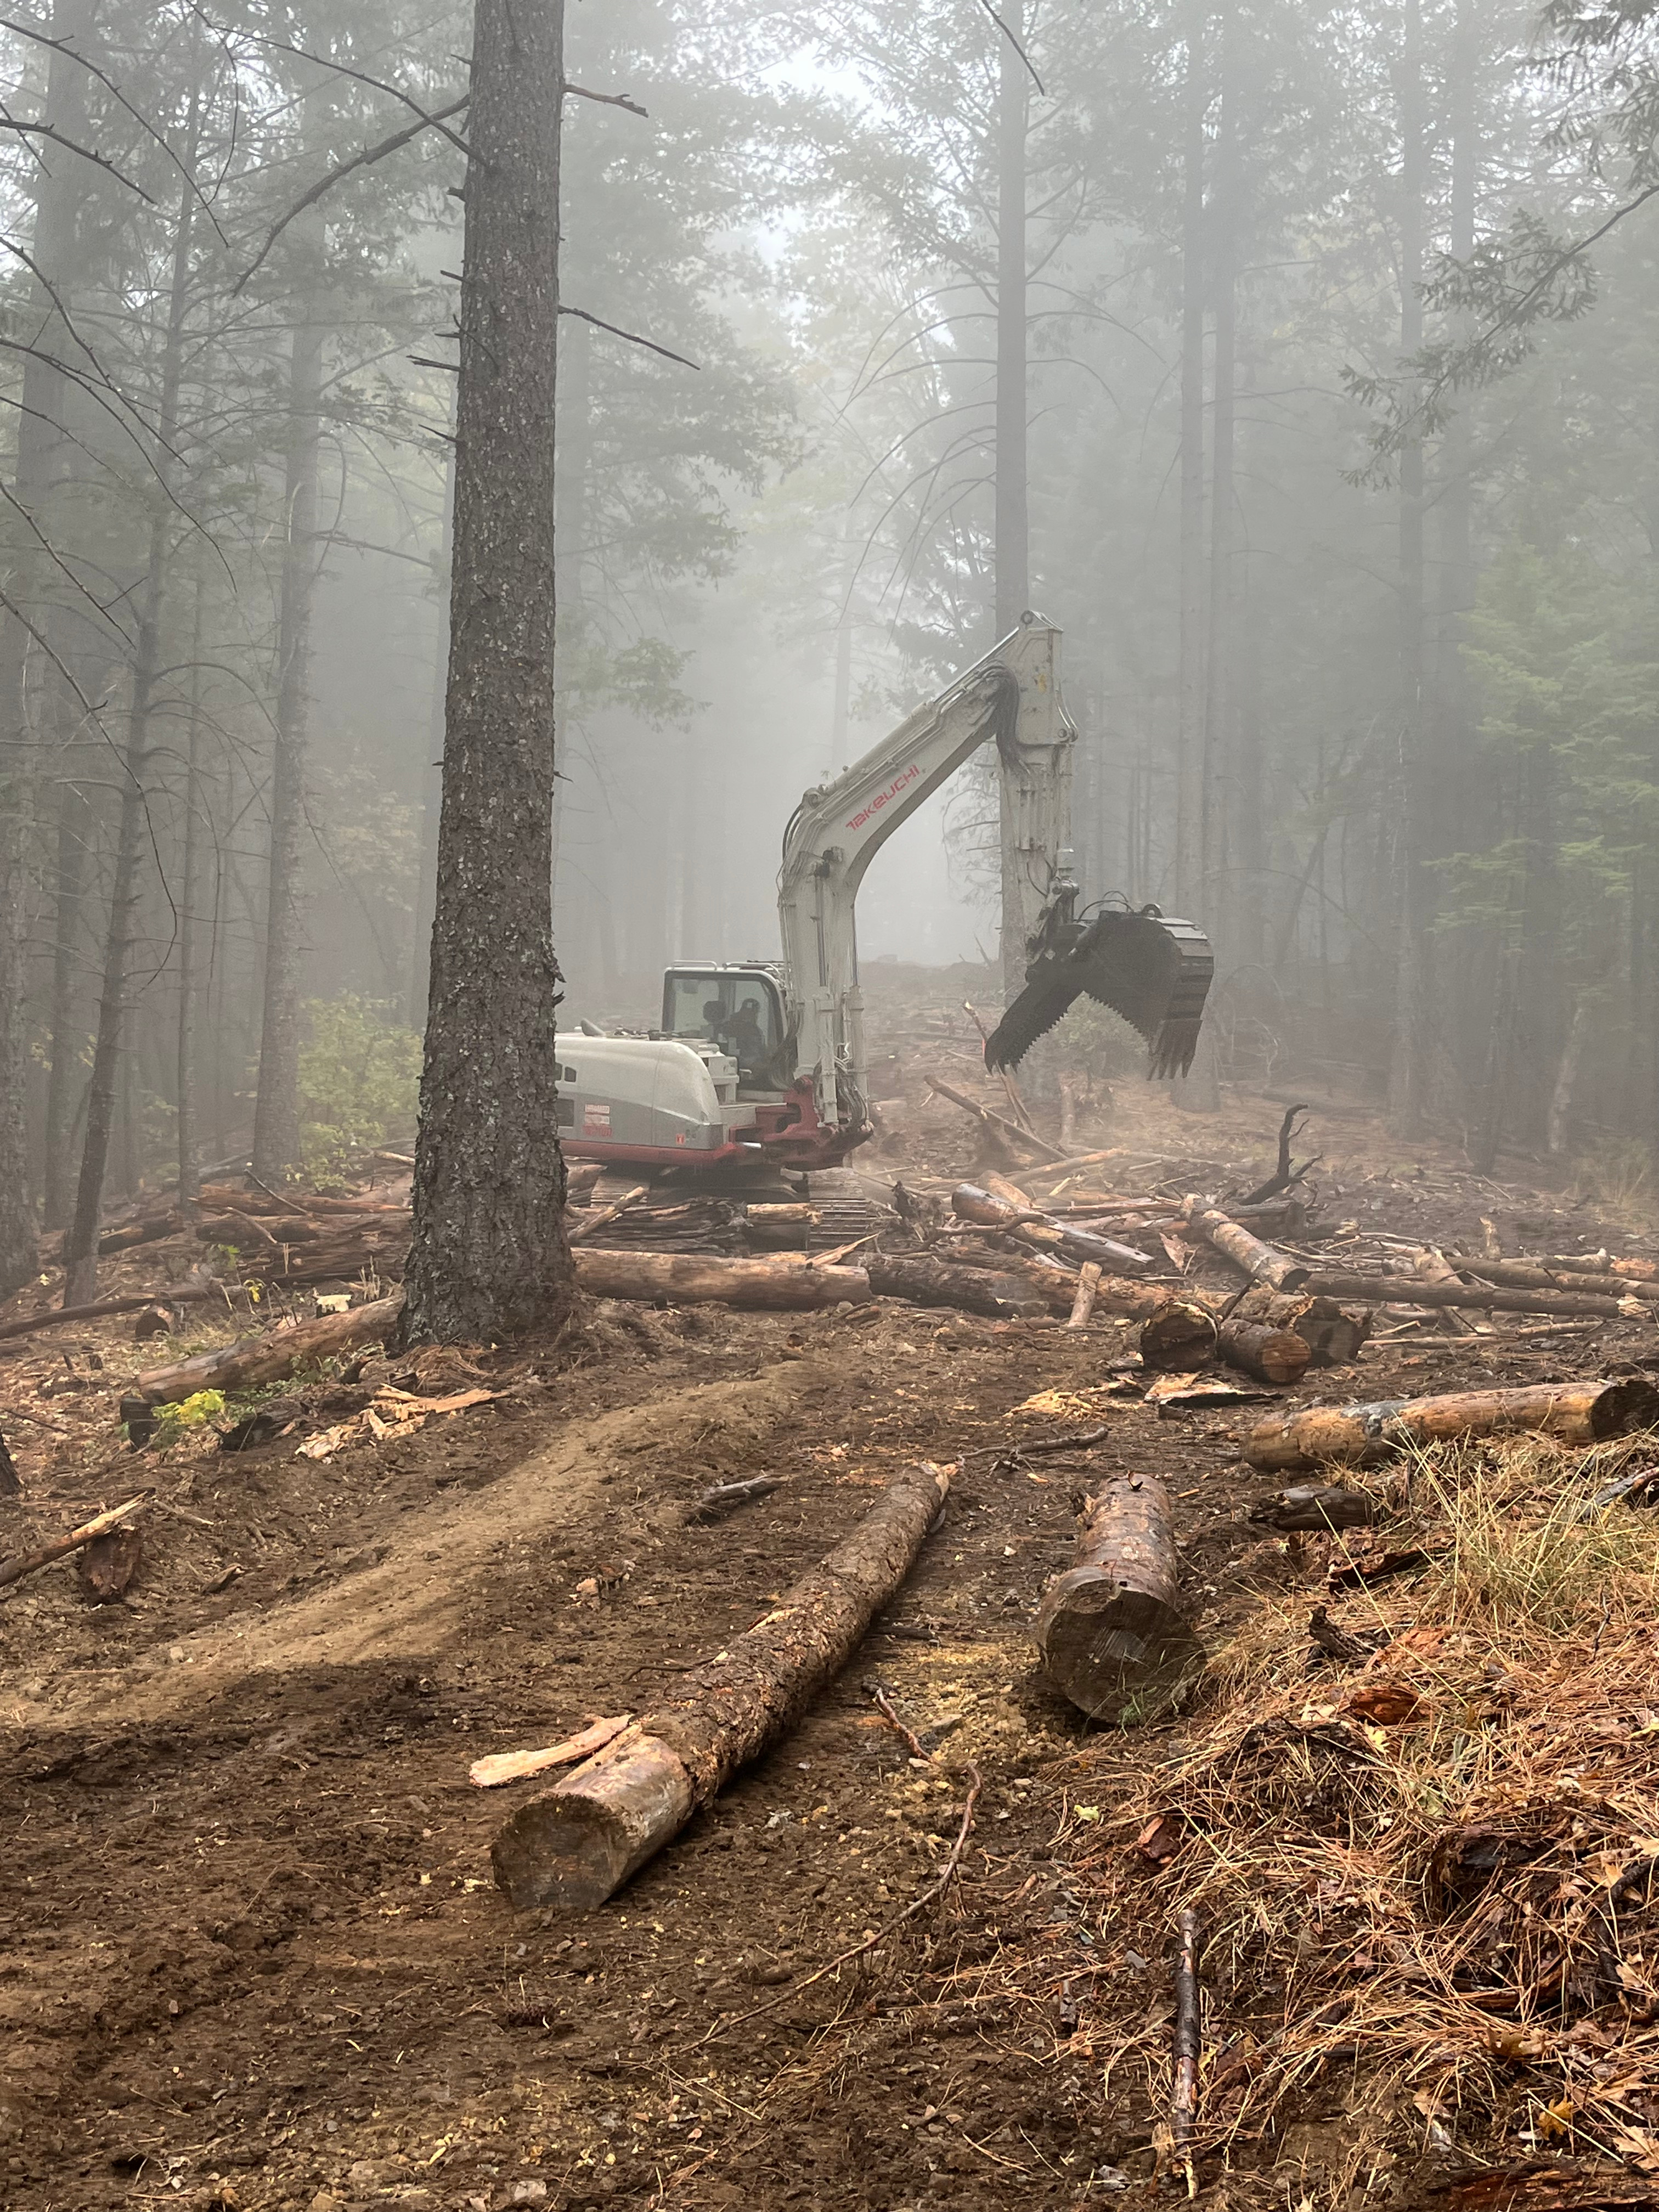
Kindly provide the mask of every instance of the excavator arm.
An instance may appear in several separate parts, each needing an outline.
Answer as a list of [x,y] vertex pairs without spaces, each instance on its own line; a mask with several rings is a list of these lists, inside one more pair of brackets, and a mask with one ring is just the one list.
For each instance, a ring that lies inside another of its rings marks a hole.
[[1018,628],[841,777],[805,793],[786,830],[779,881],[779,909],[788,1016],[798,1087],[811,1083],[817,1120],[825,1127],[863,1130],[867,1119],[866,1063],[854,915],[856,895],[871,861],[889,836],[985,744],[996,744],[1007,799],[1006,826],[1018,857],[1015,873],[1026,907],[1020,921],[1032,929],[1063,879],[1062,853],[1068,832],[1072,753],[1076,733],[1060,698],[1058,663],[1060,631],[1040,616],[1027,613]]
[[1076,733],[1060,695],[1060,630],[1029,611],[1014,631],[839,779],[806,793],[786,830],[778,895],[789,1032],[782,1058],[794,1068],[794,1105],[842,1150],[867,1132],[867,1091],[854,911],[857,893],[870,862],[884,841],[983,744],[996,744],[1003,799],[1004,929],[1027,945],[1027,977],[985,1048],[988,1066],[1012,1066],[1082,994],[1121,1012],[1148,1041],[1153,1076],[1184,1072],[1192,1060],[1212,966],[1208,940],[1192,923],[1164,917],[1155,906],[1133,912],[1108,908],[1080,921],[1069,869],[1071,763]]

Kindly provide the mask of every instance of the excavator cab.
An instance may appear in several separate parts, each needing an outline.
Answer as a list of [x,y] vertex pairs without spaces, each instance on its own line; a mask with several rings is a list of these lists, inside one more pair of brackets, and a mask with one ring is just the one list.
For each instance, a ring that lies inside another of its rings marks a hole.
[[740,1092],[782,1088],[787,1079],[778,1067],[787,1038],[781,994],[775,973],[758,964],[670,968],[665,976],[662,1033],[665,1037],[692,1042],[711,1042],[737,1061]]

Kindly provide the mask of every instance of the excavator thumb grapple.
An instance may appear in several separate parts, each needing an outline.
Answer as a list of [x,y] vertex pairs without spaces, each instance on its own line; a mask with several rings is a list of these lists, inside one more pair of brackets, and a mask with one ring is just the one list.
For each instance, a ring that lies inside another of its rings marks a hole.
[[1027,979],[985,1045],[984,1060],[990,1069],[1012,1068],[1083,994],[1120,1013],[1147,1042],[1151,1055],[1148,1074],[1155,1079],[1187,1073],[1196,1051],[1202,1012],[1213,970],[1212,947],[1203,932],[1189,921],[1164,916],[1154,904],[1136,910],[1106,908],[1086,921],[1075,919],[1076,889],[1067,884],[1047,908],[1028,945]]

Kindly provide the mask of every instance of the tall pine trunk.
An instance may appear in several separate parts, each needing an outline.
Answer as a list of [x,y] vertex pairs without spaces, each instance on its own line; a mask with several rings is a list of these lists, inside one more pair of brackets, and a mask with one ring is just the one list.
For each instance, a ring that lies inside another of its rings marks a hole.
[[1206,594],[1204,544],[1205,401],[1204,336],[1206,292],[1205,194],[1207,7],[1205,0],[1189,0],[1187,12],[1182,240],[1182,335],[1180,388],[1180,443],[1176,897],[1183,913],[1196,914],[1200,908],[1203,871],[1203,783]]
[[[1397,1134],[1408,1138],[1421,1133],[1428,1093],[1428,1021],[1424,854],[1425,804],[1423,737],[1425,587],[1424,540],[1424,453],[1421,433],[1413,427],[1401,451],[1398,517],[1399,690],[1398,816],[1395,870],[1396,948],[1393,1047],[1389,1078],[1389,1118]],[[1424,109],[1421,0],[1406,0],[1399,94],[1401,141],[1400,204],[1401,355],[1409,361],[1422,346],[1425,200],[1429,179]]]
[[292,1174],[300,1161],[301,968],[303,953],[302,895],[311,634],[317,567],[317,501],[324,336],[319,300],[323,228],[320,220],[307,227],[304,248],[312,264],[302,292],[291,345],[284,504],[285,532],[278,635],[278,683],[270,805],[270,853],[264,945],[264,969],[258,1073],[252,1143],[253,1172],[268,1183]]
[[[58,308],[77,283],[79,218],[93,171],[68,145],[85,143],[88,133],[88,62],[95,58],[100,0],[58,0],[52,15],[52,50],[46,96],[46,121],[64,143],[40,163],[31,252],[35,268],[27,322],[31,349],[23,359],[13,489],[18,507],[46,541],[52,531],[52,494],[69,469],[73,450],[65,420],[70,387],[56,356],[71,345]],[[27,1163],[27,1105],[29,1060],[26,1006],[33,842],[39,793],[24,690],[32,650],[28,629],[15,614],[0,618],[0,1295],[10,1294],[35,1267],[35,1224]],[[43,639],[61,638],[32,581],[48,564],[26,535],[8,580],[13,607],[36,599],[34,627]],[[49,650],[40,654],[43,691],[56,703],[61,680]]]
[[148,558],[140,601],[116,850],[92,1070],[88,1091],[86,1130],[74,1208],[64,1243],[65,1306],[89,1303],[95,1295],[99,1232],[111,1142],[122,1091],[123,1057],[131,953],[139,896],[138,866],[147,803],[151,722],[161,666],[161,629],[174,516],[172,494],[178,471],[175,455],[195,204],[193,183],[195,111],[175,232],[167,321],[161,365]]
[[202,654],[205,592],[199,564],[196,579],[188,697],[184,807],[184,842],[178,927],[178,1018],[176,1036],[177,1162],[179,1206],[193,1206],[200,1190],[200,1077],[198,1039],[201,998],[200,949],[205,889],[204,864],[207,847],[206,782],[204,770],[204,722],[202,702]]
[[[1026,160],[1029,102],[1026,69],[1010,37],[1002,37],[999,49],[998,144],[998,247],[994,488],[994,628],[999,639],[1013,630],[1029,604],[1027,244]],[[1034,918],[1026,915],[1026,893],[1006,781],[1000,777],[1000,959],[1005,1000],[1010,1000],[1024,986],[1027,933]],[[1024,41],[1024,0],[1004,0],[1001,16],[1016,40]]]
[[489,1342],[557,1321],[570,1297],[571,1264],[563,1222],[564,1167],[557,1140],[554,1040],[558,973],[553,953],[550,875],[554,775],[555,448],[563,1],[475,0],[459,343],[452,638],[435,913],[404,1328],[408,1339]]

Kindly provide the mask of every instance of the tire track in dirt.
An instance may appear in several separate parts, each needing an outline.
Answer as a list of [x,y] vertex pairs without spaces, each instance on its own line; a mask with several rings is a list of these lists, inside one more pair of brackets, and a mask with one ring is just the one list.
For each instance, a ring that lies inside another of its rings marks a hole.
[[[646,1405],[574,1421],[553,1443],[532,1454],[484,1489],[444,1498],[426,1508],[374,1564],[279,1606],[236,1613],[171,1642],[182,1660],[161,1657],[124,1678],[85,1689],[74,1699],[73,1722],[91,1724],[118,1717],[135,1723],[177,1717],[253,1674],[350,1667],[432,1656],[464,1634],[469,1601],[483,1583],[510,1570],[510,1553],[592,1504],[619,1457],[660,1441],[665,1449],[712,1419],[734,1415],[775,1423],[823,1379],[811,1362],[770,1365],[752,1376],[691,1386]],[[60,1698],[14,1705],[11,1717],[25,1724],[70,1720]]]

